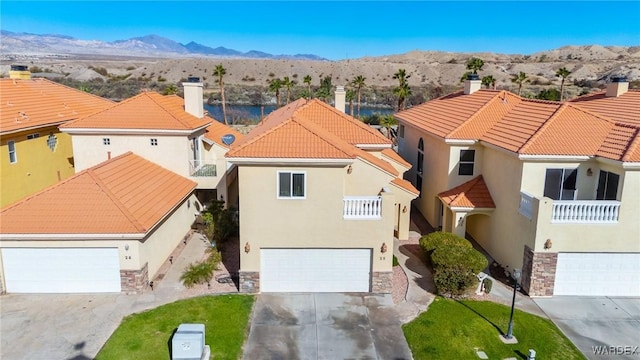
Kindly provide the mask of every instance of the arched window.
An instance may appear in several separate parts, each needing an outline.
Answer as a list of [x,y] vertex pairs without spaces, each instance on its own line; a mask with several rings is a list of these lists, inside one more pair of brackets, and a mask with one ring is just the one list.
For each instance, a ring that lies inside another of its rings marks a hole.
[[417,164],[417,172],[416,185],[417,189],[421,194],[422,192],[422,177],[423,173],[424,151],[424,143],[422,138],[420,138],[419,141],[418,145]]

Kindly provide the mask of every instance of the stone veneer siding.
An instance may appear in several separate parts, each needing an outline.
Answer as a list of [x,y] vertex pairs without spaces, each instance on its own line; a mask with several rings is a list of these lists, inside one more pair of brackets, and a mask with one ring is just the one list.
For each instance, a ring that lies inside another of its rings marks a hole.
[[545,252],[535,252],[529,247],[525,245],[523,260],[523,270],[521,282],[522,288],[531,296],[553,296],[556,270],[557,264],[557,253]]
[[393,285],[393,272],[373,272],[372,277],[372,293],[392,293]]
[[145,263],[142,269],[138,270],[120,270],[121,284],[121,292],[127,294],[137,294],[142,292],[147,285],[148,277],[148,263]]
[[260,273],[256,272],[240,271],[239,274],[239,285],[241,293],[260,293]]

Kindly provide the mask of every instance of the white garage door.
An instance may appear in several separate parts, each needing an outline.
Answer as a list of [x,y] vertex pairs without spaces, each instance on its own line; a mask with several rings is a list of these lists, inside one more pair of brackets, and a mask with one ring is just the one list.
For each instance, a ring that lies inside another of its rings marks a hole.
[[121,292],[118,252],[117,248],[2,248],[2,256],[6,285],[6,291],[12,293],[81,293],[104,292]]
[[640,296],[640,254],[616,253],[558,253],[554,291],[554,295],[614,296]]
[[261,263],[260,288],[262,292],[369,292],[371,275],[371,249],[261,249]]

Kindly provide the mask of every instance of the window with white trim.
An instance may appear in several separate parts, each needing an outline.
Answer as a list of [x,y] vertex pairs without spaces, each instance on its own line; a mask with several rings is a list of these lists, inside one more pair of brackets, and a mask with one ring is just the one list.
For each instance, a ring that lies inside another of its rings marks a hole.
[[278,198],[305,198],[306,194],[305,190],[306,186],[306,172],[298,172],[278,171]]
[[12,164],[17,162],[17,155],[16,151],[15,142],[14,140],[11,140],[7,142],[7,143],[9,155],[9,162]]
[[55,135],[52,133],[51,132],[47,139],[47,145],[52,152],[55,151],[57,143],[57,139]]
[[110,145],[110,138],[104,138],[102,139],[103,145]]
[[460,150],[459,167],[459,175],[473,175],[474,171],[475,150]]
[[157,146],[158,144],[158,139],[156,138],[151,138],[150,141],[151,146]]
[[27,135],[27,139],[29,140],[30,139],[34,139],[39,137],[40,136],[39,133],[35,133]]
[[599,174],[598,186],[596,193],[596,200],[617,200],[617,196],[619,181],[619,175],[611,172],[601,170]]
[[576,200],[576,192],[577,168],[570,168],[568,169],[547,169],[546,173],[544,189],[544,196],[556,200]]

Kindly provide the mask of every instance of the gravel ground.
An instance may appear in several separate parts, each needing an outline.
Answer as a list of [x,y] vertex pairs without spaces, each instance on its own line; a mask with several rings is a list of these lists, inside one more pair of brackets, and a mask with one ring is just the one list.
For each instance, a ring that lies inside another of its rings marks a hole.
[[393,266],[393,279],[392,281],[393,285],[392,298],[395,305],[405,300],[406,293],[408,288],[408,279],[401,266]]

